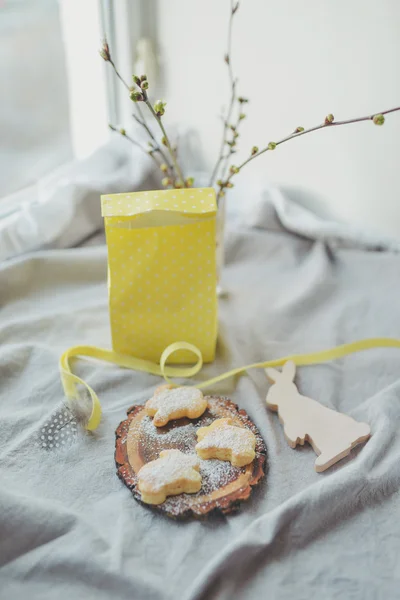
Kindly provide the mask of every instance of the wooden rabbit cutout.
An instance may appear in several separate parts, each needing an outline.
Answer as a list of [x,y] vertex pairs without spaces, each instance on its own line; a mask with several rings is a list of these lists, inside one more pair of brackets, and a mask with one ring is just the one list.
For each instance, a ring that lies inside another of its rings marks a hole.
[[266,400],[268,408],[277,412],[280,420],[284,426],[284,432],[290,447],[295,448],[297,444],[304,445],[305,440],[309,442],[318,456],[315,463],[316,472],[322,472],[349,454],[352,448],[370,438],[370,428],[368,424],[356,421],[349,416],[335,411],[325,407],[318,402],[299,393],[294,381],[296,367],[293,361],[289,361],[284,364],[282,371],[270,368],[266,369],[268,379],[273,383],[268,392]]

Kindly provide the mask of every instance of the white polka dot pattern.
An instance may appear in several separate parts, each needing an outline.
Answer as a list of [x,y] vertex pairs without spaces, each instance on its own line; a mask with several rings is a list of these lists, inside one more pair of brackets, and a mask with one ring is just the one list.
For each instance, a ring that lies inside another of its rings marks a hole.
[[66,445],[70,445],[75,439],[77,432],[77,422],[74,416],[68,408],[63,407],[51,416],[47,422],[43,424],[40,430],[39,435],[38,443],[41,448],[48,450],[55,450]]
[[[158,361],[163,350],[170,344],[177,341],[186,341],[195,345],[200,349],[206,362],[214,360],[217,324],[215,238],[216,228],[215,193],[213,189],[205,189],[172,190],[103,196],[103,213],[105,220],[109,262],[109,290],[110,318],[114,351],[146,359]],[[139,198],[140,212],[145,214],[149,210],[162,210],[180,212],[175,223],[168,218],[168,225],[146,226],[147,215],[142,214],[139,218],[133,205]],[[184,351],[172,356],[172,362],[193,362],[193,355]],[[148,198],[150,208],[145,207]],[[154,207],[161,202],[163,207]],[[123,207],[124,212],[119,212],[119,207]],[[186,210],[192,214],[185,215]]]
[[215,192],[213,188],[191,188],[193,189],[175,190],[162,190],[104,195],[101,197],[103,217],[132,216],[156,210],[181,212],[191,214],[216,213],[216,203]]

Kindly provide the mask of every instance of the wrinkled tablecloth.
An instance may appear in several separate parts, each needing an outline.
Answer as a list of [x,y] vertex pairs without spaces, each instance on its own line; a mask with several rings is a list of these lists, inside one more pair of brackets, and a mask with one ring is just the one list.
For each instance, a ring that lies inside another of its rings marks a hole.
[[[156,599],[209,600],[308,599],[391,599],[400,597],[400,351],[392,349],[372,350],[326,364],[299,368],[296,382],[303,393],[371,425],[372,439],[322,475],[314,471],[315,454],[309,446],[292,450],[286,442],[276,414],[266,411],[267,376],[261,369],[235,380],[228,380],[214,387],[212,392],[227,395],[247,411],[260,430],[268,448],[268,473],[237,515],[198,522],[175,522],[138,504],[117,477],[114,461],[115,430],[131,404],[144,402],[160,382],[158,377],[82,361],[75,367],[99,393],[104,413],[101,427],[92,435],[70,424],[63,443],[50,447],[47,425],[55,416],[61,419],[64,398],[58,372],[58,357],[69,345],[82,344],[110,345],[107,305],[106,247],[99,246],[41,251],[0,263],[0,598],[5,600]],[[396,249],[330,225],[295,206],[270,203],[267,199],[246,217],[229,223],[223,284],[226,293],[220,300],[218,358],[196,378],[201,380],[233,367],[297,352],[318,350],[365,337],[380,336],[400,337],[400,256]]]

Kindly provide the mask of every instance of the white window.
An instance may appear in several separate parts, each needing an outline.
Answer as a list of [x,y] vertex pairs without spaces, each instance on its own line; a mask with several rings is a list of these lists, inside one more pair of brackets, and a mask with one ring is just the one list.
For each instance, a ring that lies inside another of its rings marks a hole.
[[108,37],[113,55],[124,78],[130,82],[134,61],[134,49],[141,30],[141,3],[127,0],[83,0],[5,0],[0,5],[0,79],[1,83],[0,140],[0,198],[33,184],[59,166],[75,158],[85,158],[109,138],[108,121],[118,125],[130,120],[132,105],[127,94],[119,84],[110,67],[103,62],[98,53],[104,34]]
[[58,4],[56,0],[7,0],[0,5],[0,68],[1,93],[0,109],[0,197],[33,183],[39,178],[59,165],[71,159],[72,154],[65,55],[62,39]]

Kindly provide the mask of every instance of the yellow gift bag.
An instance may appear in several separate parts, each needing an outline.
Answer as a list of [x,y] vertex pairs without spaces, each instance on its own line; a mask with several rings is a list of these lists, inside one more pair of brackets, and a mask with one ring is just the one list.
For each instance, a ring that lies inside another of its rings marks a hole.
[[[171,384],[169,377],[189,378],[198,373],[204,363],[214,360],[217,332],[216,263],[216,198],[213,188],[140,192],[102,196],[102,213],[104,217],[108,249],[109,303],[113,350],[90,346],[76,346],[65,351],[60,359],[60,372],[66,397],[79,403],[79,414],[85,413],[88,405],[86,429],[95,430],[101,421],[101,405],[96,393],[85,381],[73,373],[71,367],[72,359],[81,356],[104,360],[120,366],[161,376]],[[196,385],[202,389],[252,368],[277,367],[292,359],[298,365],[309,365],[339,358],[351,353],[378,347],[400,347],[400,340],[385,338],[375,338],[358,341],[327,350],[306,354],[299,354],[239,367]],[[192,366],[167,366],[167,363],[192,363]],[[82,388],[86,396],[80,396]]]
[[[161,355],[167,346],[178,341],[190,342],[201,351],[204,362],[214,360],[217,331],[216,264],[216,201],[214,188],[165,190],[106,195],[102,196],[102,214],[104,218],[108,251],[108,270],[109,306],[113,351],[153,361],[159,361]],[[171,355],[170,362],[181,363],[193,362],[193,353],[181,350]]]

